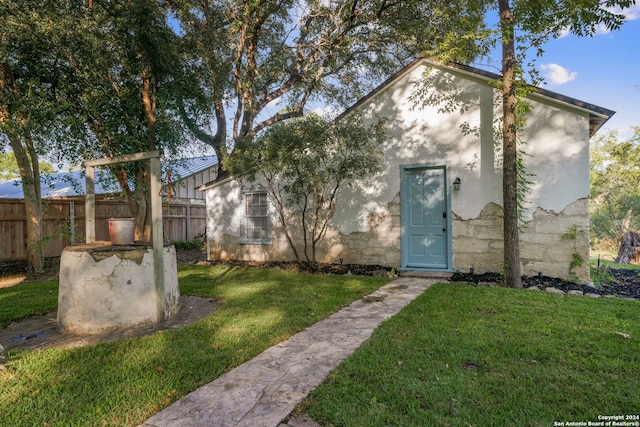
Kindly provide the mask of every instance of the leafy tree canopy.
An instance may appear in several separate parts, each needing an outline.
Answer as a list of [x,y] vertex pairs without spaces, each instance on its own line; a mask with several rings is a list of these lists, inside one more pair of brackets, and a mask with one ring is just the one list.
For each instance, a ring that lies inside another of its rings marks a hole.
[[[0,151],[0,181],[8,180],[21,177],[16,159],[12,152],[8,152]],[[40,163],[40,172],[45,174],[49,174],[54,173],[54,169],[52,164],[45,160],[41,160]]]
[[616,245],[626,231],[640,231],[640,127],[635,127],[633,135],[629,139],[620,141],[617,132],[613,131],[603,135],[598,136],[591,141],[591,201],[590,205],[591,223],[590,231],[593,242]]
[[317,101],[331,105],[348,105],[368,92],[375,83],[395,72],[404,61],[417,55],[443,32],[458,33],[453,18],[464,12],[465,5],[472,2],[360,0],[338,1],[286,0],[229,0],[223,1],[167,0],[166,4],[177,18],[189,63],[197,70],[196,74],[206,89],[208,101],[215,111],[215,132],[206,132],[205,123],[190,113],[190,104],[182,105],[183,115],[196,135],[213,146],[219,154],[224,150],[227,132],[227,122],[231,123],[230,136],[234,138],[255,134],[275,123],[303,115],[310,103]]
[[315,261],[317,244],[324,238],[334,212],[339,189],[345,184],[355,184],[360,180],[370,176],[380,169],[382,161],[382,144],[386,137],[384,122],[380,121],[367,127],[360,118],[354,117],[335,123],[328,123],[315,113],[273,125],[255,138],[247,137],[239,139],[233,154],[226,159],[227,168],[232,175],[245,182],[254,182],[265,186],[275,205],[281,226],[297,259],[302,260],[294,240],[301,229],[305,261]]

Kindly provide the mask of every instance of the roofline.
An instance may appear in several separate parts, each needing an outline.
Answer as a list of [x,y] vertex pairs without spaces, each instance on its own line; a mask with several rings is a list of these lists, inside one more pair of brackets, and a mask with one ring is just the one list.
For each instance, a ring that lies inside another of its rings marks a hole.
[[200,191],[205,191],[214,188],[231,181],[235,179],[230,175],[226,175],[209,182],[201,185],[195,188],[195,190]]
[[[398,71],[392,75],[368,94],[343,112],[334,120],[337,121],[348,115],[362,105],[384,90],[394,82],[405,74],[411,69],[422,63],[426,63],[431,66],[459,73],[481,81],[486,84],[492,81],[502,79],[501,75],[474,67],[456,63],[446,64],[442,64],[432,59],[422,57],[418,57]],[[536,90],[528,96],[534,99],[546,100],[588,113],[590,117],[589,137],[593,136],[615,113],[615,111],[589,103],[542,88],[534,86],[530,86]]]
[[210,155],[193,157],[181,159],[175,159],[167,161],[165,164],[178,163],[182,162],[186,162],[197,159],[210,158],[216,157],[216,162],[208,166],[201,169],[196,169],[191,173],[187,175],[181,176],[178,178],[171,180],[172,184],[186,179],[196,175],[214,167],[218,167],[220,161],[217,159],[217,155],[213,154],[215,155]]

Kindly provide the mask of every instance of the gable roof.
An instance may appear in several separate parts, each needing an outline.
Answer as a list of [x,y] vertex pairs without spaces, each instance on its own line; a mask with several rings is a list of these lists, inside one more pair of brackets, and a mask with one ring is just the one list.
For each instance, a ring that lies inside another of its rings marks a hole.
[[218,166],[218,160],[216,155],[210,155],[212,156],[207,156],[185,159],[174,160],[163,163],[163,169],[170,165],[171,169],[171,176],[183,179],[196,174],[202,171],[213,168]]
[[[374,97],[393,83],[417,67],[423,65],[436,68],[465,76],[488,84],[493,81],[501,79],[501,75],[477,68],[456,63],[445,65],[430,59],[419,57],[392,75],[377,87],[338,116],[335,121],[340,120]],[[546,100],[561,106],[585,112],[589,114],[589,137],[593,136],[604,124],[608,120],[615,114],[615,111],[611,110],[570,97],[539,87],[535,87],[535,91],[528,96],[533,99]]]
[[[43,198],[70,197],[84,195],[86,182],[84,171],[76,171],[72,172],[63,172],[45,175],[41,175],[41,194]],[[218,165],[217,156],[204,156],[188,159],[181,159],[163,163],[163,170],[169,165],[171,166],[173,181],[185,178]],[[95,194],[111,194],[120,192],[120,187],[111,177],[107,169],[96,168]],[[7,181],[0,182],[0,198],[20,199],[25,198],[20,178]]]

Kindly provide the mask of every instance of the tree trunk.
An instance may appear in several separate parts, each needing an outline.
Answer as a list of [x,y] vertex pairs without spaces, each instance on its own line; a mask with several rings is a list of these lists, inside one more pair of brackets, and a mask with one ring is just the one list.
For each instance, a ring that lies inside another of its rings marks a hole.
[[626,231],[621,239],[618,254],[615,263],[622,264],[640,264],[640,233],[630,231]]
[[[27,253],[26,258],[27,270],[31,273],[37,273],[42,272],[44,267],[42,245],[42,235],[41,228],[42,218],[40,186],[40,178],[37,167],[33,167],[28,157],[27,153],[20,138],[15,135],[10,135],[9,140],[19,167],[24,196],[26,219],[26,228],[27,234],[26,245]],[[37,164],[37,157],[35,161]]]
[[[41,272],[44,266],[41,241],[42,237],[41,226],[41,205],[40,178],[37,154],[25,120],[21,123],[16,123],[10,112],[9,105],[11,99],[19,100],[20,96],[12,76],[11,67],[4,62],[0,67],[0,128],[7,137],[16,159],[19,169],[22,182],[25,203],[27,239],[26,244],[27,253],[26,258],[28,272]],[[16,130],[23,130],[22,135]]]
[[517,182],[517,140],[516,107],[517,100],[515,87],[516,65],[514,30],[514,19],[512,15],[508,0],[498,0],[499,6],[502,35],[502,68],[503,136],[503,198],[504,214],[503,218],[504,238],[504,271],[505,285],[516,288],[522,288],[520,263],[518,221]]

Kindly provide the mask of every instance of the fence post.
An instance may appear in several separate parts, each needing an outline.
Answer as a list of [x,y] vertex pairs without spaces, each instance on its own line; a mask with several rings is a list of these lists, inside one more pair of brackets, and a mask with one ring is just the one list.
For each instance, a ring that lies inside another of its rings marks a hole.
[[85,228],[86,244],[95,243],[95,171],[93,166],[86,166],[86,179],[85,202]]
[[69,202],[70,230],[70,242],[71,246],[76,244],[75,222],[75,205],[73,200],[70,200]]
[[191,220],[191,212],[190,205],[187,205],[186,208],[186,221],[185,219],[186,225],[186,239],[184,239],[188,242],[191,242]]

